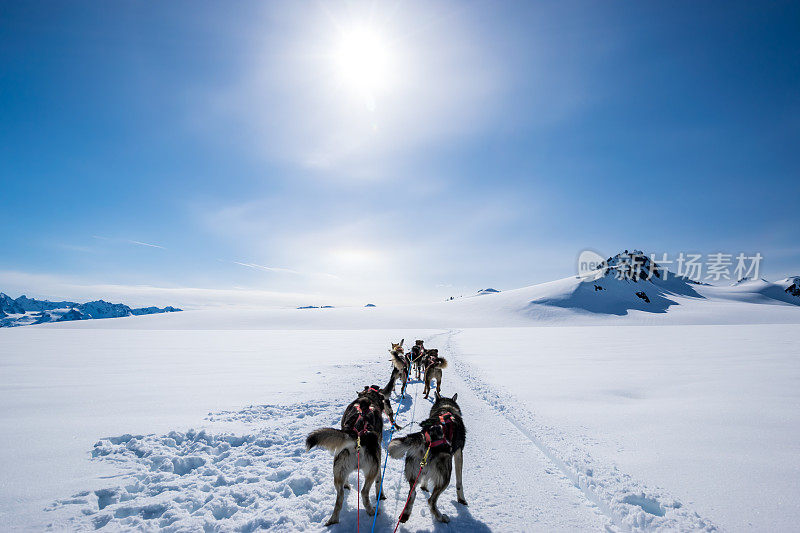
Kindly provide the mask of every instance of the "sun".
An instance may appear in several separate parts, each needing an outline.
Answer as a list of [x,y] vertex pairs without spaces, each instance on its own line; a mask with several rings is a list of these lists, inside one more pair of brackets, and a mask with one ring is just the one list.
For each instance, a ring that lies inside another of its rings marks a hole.
[[392,66],[392,56],[389,44],[386,38],[376,28],[365,26],[351,28],[341,33],[339,42],[335,49],[333,57],[337,75],[341,83],[369,98],[373,98],[379,93],[389,88],[391,82]]

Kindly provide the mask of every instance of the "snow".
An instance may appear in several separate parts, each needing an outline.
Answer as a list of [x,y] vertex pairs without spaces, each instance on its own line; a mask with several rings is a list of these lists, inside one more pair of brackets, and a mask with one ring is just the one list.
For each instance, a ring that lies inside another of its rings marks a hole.
[[[590,280],[567,278],[552,283],[447,302],[374,308],[209,310],[9,328],[0,333],[0,460],[4,471],[0,488],[0,530],[94,530],[145,529],[235,531],[321,531],[333,505],[332,458],[322,450],[304,451],[303,438],[313,428],[338,424],[343,408],[365,384],[384,384],[389,374],[388,350],[390,340],[423,338],[449,360],[441,388],[446,395],[458,393],[468,431],[465,452],[465,491],[470,507],[456,504],[454,482],[439,501],[454,531],[696,530],[773,531],[794,529],[800,512],[800,341],[792,331],[800,321],[799,308],[780,285],[756,280],[725,287],[692,285],[693,294],[663,282],[602,279],[608,290],[595,291]],[[390,531],[408,492],[401,477],[402,461],[389,459],[376,531]],[[400,425],[410,432],[431,406],[421,395],[422,385],[411,381],[405,399],[392,398]],[[438,531],[421,499],[402,531]],[[349,492],[336,532],[355,529],[355,491]],[[634,292],[645,290],[654,305],[649,308]]]

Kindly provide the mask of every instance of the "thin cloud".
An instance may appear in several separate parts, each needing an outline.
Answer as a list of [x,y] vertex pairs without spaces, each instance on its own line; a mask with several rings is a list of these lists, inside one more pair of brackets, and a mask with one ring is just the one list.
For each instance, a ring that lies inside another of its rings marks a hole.
[[324,272],[302,272],[287,268],[266,266],[253,263],[247,263],[236,261],[230,261],[230,263],[249,268],[262,271],[291,274],[299,276],[315,277],[319,277],[337,280],[340,280],[339,276]]
[[271,267],[257,264],[253,263],[245,263],[236,261],[232,261],[234,264],[258,270],[281,273],[287,273],[296,275],[300,275],[300,273],[294,270],[286,268],[276,267]]
[[153,248],[161,249],[166,250],[166,247],[157,244],[140,241],[136,240],[112,238],[104,236],[96,235],[92,235],[93,239],[106,241],[111,242],[118,242]]
[[132,240],[128,240],[127,242],[138,245],[142,246],[155,248],[162,249],[166,249],[165,247],[155,244]]

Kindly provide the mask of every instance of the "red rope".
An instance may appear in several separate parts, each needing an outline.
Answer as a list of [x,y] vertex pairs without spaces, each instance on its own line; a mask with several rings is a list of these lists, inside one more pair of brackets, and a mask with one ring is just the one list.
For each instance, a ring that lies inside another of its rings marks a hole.
[[357,532],[360,532],[360,436],[358,437],[357,452]]

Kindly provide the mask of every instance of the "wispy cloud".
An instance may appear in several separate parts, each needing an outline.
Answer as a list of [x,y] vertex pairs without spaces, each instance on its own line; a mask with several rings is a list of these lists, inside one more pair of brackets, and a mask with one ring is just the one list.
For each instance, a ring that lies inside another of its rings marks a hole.
[[248,263],[236,261],[230,261],[230,263],[256,270],[279,273],[283,273],[312,278],[325,278],[335,280],[340,280],[339,276],[325,272],[310,272],[300,271],[292,269],[279,267],[273,267],[252,263]]
[[239,265],[245,267],[264,271],[280,273],[285,273],[297,275],[300,275],[300,272],[291,269],[278,267],[271,267],[257,264],[253,263],[245,263],[236,261],[232,261],[233,264]]
[[136,240],[128,239],[113,238],[104,236],[96,235],[92,235],[93,239],[105,241],[110,242],[115,242],[131,244],[146,247],[166,250],[166,247],[157,244],[140,241]]
[[128,240],[128,242],[134,244],[142,246],[155,248],[162,249],[166,249],[166,248],[160,245],[133,240]]

